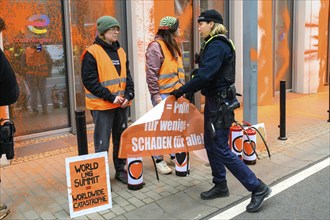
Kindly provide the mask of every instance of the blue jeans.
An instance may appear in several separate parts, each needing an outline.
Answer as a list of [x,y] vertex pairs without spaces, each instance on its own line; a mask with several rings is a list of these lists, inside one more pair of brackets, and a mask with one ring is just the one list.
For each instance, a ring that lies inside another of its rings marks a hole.
[[94,142],[95,152],[109,151],[109,146],[110,136],[112,132],[113,152],[113,161],[116,172],[117,171],[123,170],[126,164],[126,159],[122,159],[118,158],[121,134],[127,128],[128,114],[128,108],[118,108],[101,111],[99,110],[90,110],[93,117],[93,121],[95,125],[94,134]]
[[225,129],[216,129],[216,137],[212,138],[207,126],[210,119],[210,112],[218,110],[216,99],[215,97],[206,97],[206,102],[204,114],[204,133],[205,149],[206,149],[212,171],[213,181],[214,184],[219,184],[226,180],[226,171],[225,167],[235,176],[248,191],[252,191],[259,185],[259,181],[255,175],[244,162],[237,157],[230,149],[228,142],[229,128]]
[[[168,94],[160,94],[163,101],[165,99],[170,95]],[[154,156],[155,160],[156,159],[162,160],[163,159],[163,155],[157,155],[159,156]],[[154,101],[152,97],[151,99],[153,106],[156,106],[157,105],[155,99]],[[176,155],[174,154],[170,154],[171,157],[173,157]]]

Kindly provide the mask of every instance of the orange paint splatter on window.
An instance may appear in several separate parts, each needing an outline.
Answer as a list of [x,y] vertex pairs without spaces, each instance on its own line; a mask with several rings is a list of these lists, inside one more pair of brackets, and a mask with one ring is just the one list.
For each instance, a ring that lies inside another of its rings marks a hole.
[[257,61],[258,56],[257,53],[256,49],[252,48],[250,50],[250,57],[251,61]]
[[291,22],[289,13],[288,8],[284,8],[282,16],[283,20],[283,25],[282,29],[279,34],[281,39],[282,39],[279,43],[278,50],[277,48],[276,55],[280,58],[281,58],[282,63],[281,68],[277,71],[275,82],[278,82],[284,78],[289,66],[290,62],[290,53],[287,36],[289,32]]
[[259,49],[258,62],[258,105],[266,105],[272,103],[273,91],[273,40],[272,19],[273,9],[272,5],[273,5],[271,1],[260,1],[259,4],[261,15],[258,19],[258,23],[260,39],[260,44],[258,45]]

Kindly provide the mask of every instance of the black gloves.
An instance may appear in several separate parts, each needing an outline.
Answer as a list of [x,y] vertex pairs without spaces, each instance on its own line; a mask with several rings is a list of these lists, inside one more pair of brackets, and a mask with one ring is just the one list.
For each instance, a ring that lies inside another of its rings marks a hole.
[[175,90],[171,92],[170,91],[170,95],[174,95],[176,98],[177,100],[179,98],[184,94],[182,90],[180,88]]

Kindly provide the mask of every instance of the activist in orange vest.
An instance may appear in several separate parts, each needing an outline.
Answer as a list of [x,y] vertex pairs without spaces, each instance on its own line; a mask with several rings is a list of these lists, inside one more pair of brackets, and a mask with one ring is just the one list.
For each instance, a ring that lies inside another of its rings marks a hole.
[[[155,106],[168,96],[170,92],[181,87],[184,83],[184,78],[185,78],[182,59],[182,53],[178,44],[175,38],[180,37],[179,20],[171,16],[167,16],[161,19],[157,34],[153,42],[150,43],[146,52],[146,79],[151,97],[152,104]],[[156,160],[156,166],[159,173],[164,174],[170,174],[172,171],[164,160],[162,156],[153,156]],[[175,155],[172,153],[170,164],[175,166]]]
[[98,34],[93,45],[89,47],[83,52],[82,59],[82,79],[85,89],[85,94],[86,108],[90,110],[92,115],[95,126],[94,133],[94,142],[95,152],[109,151],[110,136],[112,132],[113,150],[113,158],[114,166],[116,171],[115,178],[125,184],[127,184],[127,171],[125,170],[126,160],[118,158],[121,134],[127,128],[128,114],[128,107],[131,101],[134,97],[134,86],[129,69],[129,64],[125,52],[120,46],[118,39],[120,28],[119,22],[114,18],[110,16],[102,16],[97,21],[97,26]]
[[40,44],[35,45],[37,46],[31,47],[27,47],[24,54],[25,58],[26,70],[26,80],[30,91],[31,103],[31,107],[33,112],[33,116],[36,116],[39,112],[38,107],[37,96],[39,92],[43,115],[48,113],[47,106],[48,106],[47,101],[46,82],[46,78],[50,75],[52,67],[52,60],[47,50]]

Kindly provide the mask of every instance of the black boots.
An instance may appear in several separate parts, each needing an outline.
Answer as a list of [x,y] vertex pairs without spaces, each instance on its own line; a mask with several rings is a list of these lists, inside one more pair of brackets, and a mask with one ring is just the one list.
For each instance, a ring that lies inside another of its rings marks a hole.
[[127,171],[123,169],[124,170],[120,170],[116,171],[115,175],[115,179],[116,179],[123,183],[123,184],[127,184],[128,182],[127,175]]
[[272,190],[271,189],[268,185],[264,184],[261,180],[259,180],[260,182],[257,188],[253,191],[252,192],[251,200],[249,204],[247,205],[246,210],[248,212],[257,212],[261,207],[265,198],[266,198],[270,195]]
[[227,197],[229,196],[229,192],[226,181],[223,182],[219,184],[215,184],[215,186],[209,190],[201,193],[200,197],[204,200],[209,200],[220,197]]

